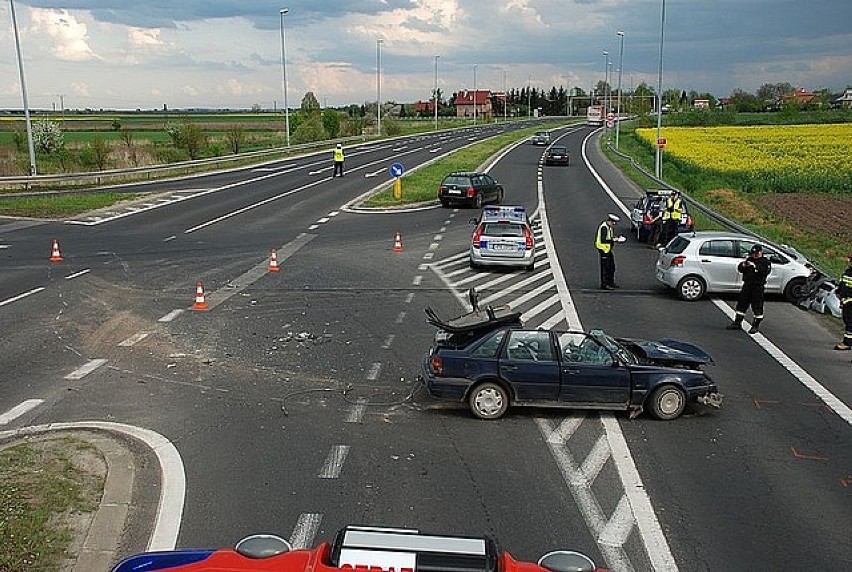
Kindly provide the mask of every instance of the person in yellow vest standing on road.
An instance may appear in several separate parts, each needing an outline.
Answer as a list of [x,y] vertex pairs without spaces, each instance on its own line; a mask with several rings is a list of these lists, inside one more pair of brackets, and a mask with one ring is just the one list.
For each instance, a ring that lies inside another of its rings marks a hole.
[[623,236],[614,237],[613,227],[620,219],[617,215],[610,213],[598,228],[595,239],[595,246],[599,253],[600,261],[600,288],[603,290],[610,290],[620,287],[614,283],[615,263],[612,247],[616,242],[620,243],[626,240]]
[[334,161],[334,165],[333,178],[339,174],[340,178],[344,176],[344,152],[340,143],[338,143],[335,148],[333,153]]
[[843,340],[835,346],[835,350],[852,350],[852,251],[847,256],[848,267],[840,278],[837,293],[842,305],[842,314],[845,330]]
[[677,230],[682,218],[682,201],[679,191],[674,190],[666,199],[662,215],[663,227],[658,246],[664,246],[673,238],[677,235]]

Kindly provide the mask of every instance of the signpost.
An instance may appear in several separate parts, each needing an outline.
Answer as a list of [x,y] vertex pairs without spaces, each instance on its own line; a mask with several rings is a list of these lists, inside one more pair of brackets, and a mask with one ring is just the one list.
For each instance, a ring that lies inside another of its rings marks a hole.
[[657,141],[658,147],[661,149],[665,148],[666,144],[666,139],[664,138],[658,138]]
[[401,163],[397,162],[391,165],[389,169],[389,173],[394,179],[393,195],[395,199],[400,199],[402,194],[401,184],[401,180],[400,178],[405,171],[404,167]]
[[612,113],[608,113],[606,117],[606,124],[607,128],[613,128],[615,124],[615,115]]

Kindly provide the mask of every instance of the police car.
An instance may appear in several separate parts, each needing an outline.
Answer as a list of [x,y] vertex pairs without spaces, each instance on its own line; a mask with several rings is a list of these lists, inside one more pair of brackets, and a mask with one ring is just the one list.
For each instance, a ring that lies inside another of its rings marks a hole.
[[482,209],[481,217],[472,221],[477,225],[472,237],[469,255],[470,268],[475,269],[481,267],[522,267],[528,271],[534,270],[535,240],[525,206],[488,206]]
[[131,557],[118,564],[112,572],[163,572],[171,570],[183,572],[334,572],[346,571],[381,572],[435,572],[439,571],[476,572],[601,572],[592,560],[579,552],[560,550],[547,553],[535,563],[516,560],[491,538],[424,534],[412,529],[366,527],[350,525],[339,531],[332,542],[324,542],[315,548],[294,550],[287,541],[275,535],[261,534],[248,537],[239,542],[234,549],[204,550],[179,550],[164,552],[151,552]]

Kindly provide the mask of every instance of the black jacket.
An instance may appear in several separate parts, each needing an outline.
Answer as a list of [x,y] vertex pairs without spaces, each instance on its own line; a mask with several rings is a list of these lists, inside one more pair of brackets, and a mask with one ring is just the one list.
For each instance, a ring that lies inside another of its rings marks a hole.
[[764,256],[758,257],[750,256],[738,265],[738,269],[743,275],[743,280],[745,284],[764,286],[767,278],[771,270],[771,265],[768,259]]

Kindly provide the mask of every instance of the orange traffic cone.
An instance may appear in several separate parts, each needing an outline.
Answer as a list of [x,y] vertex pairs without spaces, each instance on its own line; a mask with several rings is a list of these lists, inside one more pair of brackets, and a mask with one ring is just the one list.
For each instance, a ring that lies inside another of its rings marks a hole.
[[271,249],[271,253],[270,257],[269,266],[268,268],[269,272],[279,272],[280,269],[278,263],[277,258],[277,254],[275,249]]
[[391,249],[395,252],[402,252],[403,250],[400,233],[398,231],[395,236],[393,249]]
[[208,310],[208,305],[205,300],[205,297],[203,285],[201,281],[197,281],[196,286],[196,293],[194,305],[192,307],[193,310]]
[[59,262],[63,261],[63,257],[61,256],[57,239],[53,239],[52,253],[49,259],[52,262]]

